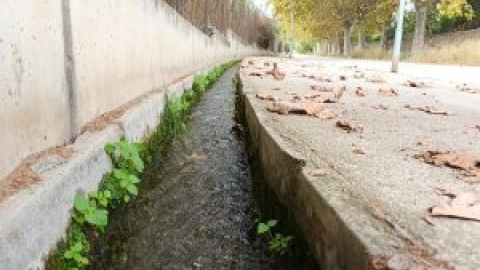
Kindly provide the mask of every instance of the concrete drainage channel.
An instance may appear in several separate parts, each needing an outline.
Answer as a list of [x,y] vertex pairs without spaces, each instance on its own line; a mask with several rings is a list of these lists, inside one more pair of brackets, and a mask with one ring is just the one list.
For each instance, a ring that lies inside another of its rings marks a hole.
[[[161,119],[165,108],[168,116],[169,100],[182,97],[176,104],[182,107],[197,97],[187,90],[194,81],[193,76],[180,80],[165,91],[153,92],[134,103],[116,117],[98,124],[97,129],[86,132],[73,144],[64,147],[70,155],[60,155],[55,151],[48,151],[31,165],[42,181],[2,200],[0,204],[0,269],[198,269],[316,269],[306,245],[287,212],[263,183],[256,170],[250,169],[241,130],[234,120],[233,91],[231,80],[237,70],[231,69],[204,97],[188,116],[186,133],[175,137],[170,143],[154,135],[150,142],[160,149],[152,157],[152,161],[143,174],[139,197],[126,205],[102,206],[113,194],[106,196],[105,177],[121,168],[105,149],[106,145],[116,145],[124,139],[124,143],[141,141],[160,123],[160,129],[170,122]],[[79,195],[94,203],[96,210],[76,200]],[[131,181],[128,185],[132,199],[136,192]],[[268,224],[269,228],[259,233],[259,223]],[[66,240],[55,250],[56,243],[66,236],[64,231],[68,232]],[[80,234],[90,241],[75,239]],[[174,133],[183,128],[183,121],[181,126],[173,128]],[[108,222],[101,213],[105,209]],[[92,196],[94,190],[102,191]]]
[[[205,94],[189,114],[185,133],[177,136],[163,150],[156,153],[150,166],[145,172],[139,197],[126,206],[116,210],[112,213],[110,224],[105,233],[94,246],[91,251],[92,260],[89,269],[274,269],[317,269],[309,254],[305,243],[293,224],[288,221],[285,209],[279,205],[274,196],[262,183],[256,170],[251,170],[249,165],[241,129],[234,119],[234,108],[232,100],[234,93],[232,82],[236,69],[232,68]],[[274,235],[278,233],[295,237],[290,246],[282,250],[273,250],[269,245],[269,237],[259,236],[257,232],[257,224],[277,219],[277,226],[270,231]]]

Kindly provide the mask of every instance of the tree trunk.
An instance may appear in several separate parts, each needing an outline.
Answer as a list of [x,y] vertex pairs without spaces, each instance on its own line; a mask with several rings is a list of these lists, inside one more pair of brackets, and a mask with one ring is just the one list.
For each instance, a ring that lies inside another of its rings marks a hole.
[[361,30],[358,34],[358,48],[359,50],[363,50],[365,47],[365,36],[363,32]]
[[380,48],[385,51],[387,50],[388,42],[388,29],[386,28],[385,27],[382,31],[381,35],[380,44]]
[[421,2],[417,0],[415,3],[416,16],[415,23],[415,28],[412,46],[412,52],[416,52],[422,50],[424,45],[425,39],[426,24],[428,11],[428,5],[423,2]]
[[343,54],[344,56],[348,56],[351,54],[352,48],[351,40],[352,34],[352,27],[350,24],[346,24],[344,27],[344,33],[343,31],[344,37],[343,42],[344,40]]

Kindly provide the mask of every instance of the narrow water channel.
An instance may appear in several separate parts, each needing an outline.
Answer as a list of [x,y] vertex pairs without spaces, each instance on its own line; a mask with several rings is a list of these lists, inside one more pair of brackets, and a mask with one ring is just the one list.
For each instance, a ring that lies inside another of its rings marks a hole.
[[100,242],[100,247],[95,249],[96,261],[92,262],[91,269],[99,270],[150,269],[180,270],[187,269],[243,269],[247,270],[290,269],[306,269],[301,267],[293,268],[284,263],[285,259],[274,254],[258,241],[254,230],[259,220],[260,212],[252,192],[253,180],[242,138],[234,131],[235,124],[232,80],[237,68],[233,68],[220,78],[213,88],[206,92],[193,110],[189,118],[188,131],[174,140],[164,153],[159,153],[145,173],[139,197],[127,206],[114,212],[107,232]]

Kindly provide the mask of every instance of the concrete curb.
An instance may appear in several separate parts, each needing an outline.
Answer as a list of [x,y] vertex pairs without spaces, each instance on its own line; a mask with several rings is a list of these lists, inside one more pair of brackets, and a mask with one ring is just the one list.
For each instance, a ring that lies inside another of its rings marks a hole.
[[392,228],[384,221],[377,218],[368,209],[364,209],[358,199],[351,196],[346,190],[345,182],[340,175],[335,174],[329,175],[320,180],[310,175],[313,166],[307,160],[304,153],[299,153],[284,140],[279,133],[269,127],[268,122],[262,114],[264,113],[255,106],[256,99],[254,94],[249,94],[253,90],[241,73],[238,77],[239,83],[239,106],[247,129],[249,144],[258,162],[262,175],[270,189],[274,191],[279,200],[285,205],[305,235],[313,255],[321,269],[336,269],[367,270],[374,269],[373,260],[381,257],[385,258],[395,253],[395,248],[403,245],[402,239],[392,232]]
[[[167,87],[167,92],[154,93],[125,112],[122,117],[110,124],[103,130],[93,133],[87,133],[79,137],[76,142],[68,147],[73,150],[73,155],[67,159],[54,155],[45,157],[32,166],[33,170],[39,174],[41,181],[0,202],[0,269],[11,270],[38,269],[44,269],[44,259],[62,238],[70,222],[73,198],[79,191],[89,192],[97,189],[104,174],[112,170],[111,161],[104,151],[104,145],[120,140],[122,137],[135,142],[141,141],[153,133],[160,123],[167,98],[165,93],[179,97],[183,94],[184,90],[190,88],[194,78],[193,74]],[[213,69],[215,65],[200,72]]]

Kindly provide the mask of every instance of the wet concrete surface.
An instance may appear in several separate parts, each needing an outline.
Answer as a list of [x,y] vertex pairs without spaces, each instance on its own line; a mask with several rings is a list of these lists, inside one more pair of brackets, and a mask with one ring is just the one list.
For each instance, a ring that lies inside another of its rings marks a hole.
[[96,252],[97,260],[92,263],[91,269],[166,269],[290,269],[306,269],[289,267],[285,260],[293,261],[272,254],[265,245],[258,241],[255,232],[256,226],[259,221],[259,211],[252,192],[252,177],[242,139],[235,131],[232,79],[236,71],[235,67],[227,72],[202,98],[191,114],[187,132],[174,140],[164,153],[159,153],[145,173],[139,197],[123,209],[119,209],[112,215],[110,225]]

